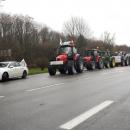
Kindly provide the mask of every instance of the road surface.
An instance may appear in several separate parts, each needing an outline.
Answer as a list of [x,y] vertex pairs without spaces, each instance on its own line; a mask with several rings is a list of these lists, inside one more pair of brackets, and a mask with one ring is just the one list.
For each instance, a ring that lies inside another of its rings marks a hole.
[[111,69],[107,69],[91,71],[85,71],[81,74],[76,74],[72,76],[68,75],[58,75],[51,77],[47,74],[41,74],[33,76],[30,76],[26,79],[19,79],[11,80],[7,82],[0,82],[0,130],[130,130],[130,66],[126,67],[118,67]]

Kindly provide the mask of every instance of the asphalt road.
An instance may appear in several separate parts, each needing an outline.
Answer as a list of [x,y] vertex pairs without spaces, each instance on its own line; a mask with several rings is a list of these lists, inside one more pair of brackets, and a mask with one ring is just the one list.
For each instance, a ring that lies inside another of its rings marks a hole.
[[47,74],[42,74],[33,76],[29,76],[26,80],[20,79],[11,80],[5,83],[0,82],[0,130],[65,130],[114,130],[130,130],[130,66],[128,67],[118,67],[111,69],[107,69],[92,71],[86,71],[81,74],[76,74],[72,76],[66,75],[58,75],[51,77]]

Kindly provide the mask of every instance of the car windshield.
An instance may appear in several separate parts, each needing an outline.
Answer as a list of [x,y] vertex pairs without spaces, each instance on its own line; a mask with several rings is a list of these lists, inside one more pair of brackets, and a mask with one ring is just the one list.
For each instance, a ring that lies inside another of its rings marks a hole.
[[0,68],[2,68],[7,67],[7,66],[9,63],[0,62]]
[[71,47],[60,47],[59,50],[58,54],[64,54],[62,53],[68,54],[72,53],[72,51]]
[[89,50],[86,50],[84,54],[86,56],[90,56],[94,55],[93,51]]

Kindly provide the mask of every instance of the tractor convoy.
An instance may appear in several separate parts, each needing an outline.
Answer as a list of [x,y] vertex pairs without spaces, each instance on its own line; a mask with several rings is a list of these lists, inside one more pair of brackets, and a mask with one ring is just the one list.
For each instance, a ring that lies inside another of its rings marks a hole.
[[84,52],[83,56],[80,55],[77,50],[73,41],[70,41],[66,42],[60,42],[60,45],[58,49],[57,50],[57,55],[55,59],[56,60],[50,61],[48,68],[48,71],[50,75],[51,76],[55,75],[58,70],[61,74],[67,74],[71,75],[75,73],[82,73],[84,68],[85,68],[88,70],[100,69],[107,68],[113,68],[118,65],[125,66],[126,66],[130,65],[130,54],[127,54],[123,52],[116,53],[114,54],[107,50],[108,51],[102,51],[98,49],[85,49]]

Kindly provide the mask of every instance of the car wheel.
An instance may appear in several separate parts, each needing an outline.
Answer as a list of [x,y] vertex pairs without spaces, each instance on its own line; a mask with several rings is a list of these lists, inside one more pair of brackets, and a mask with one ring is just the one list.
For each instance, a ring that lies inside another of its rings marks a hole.
[[28,72],[24,71],[22,77],[24,79],[26,79],[27,75],[27,73]]
[[4,72],[2,76],[2,81],[7,81],[9,78],[9,76],[7,72]]

